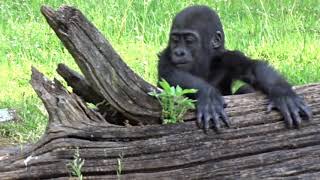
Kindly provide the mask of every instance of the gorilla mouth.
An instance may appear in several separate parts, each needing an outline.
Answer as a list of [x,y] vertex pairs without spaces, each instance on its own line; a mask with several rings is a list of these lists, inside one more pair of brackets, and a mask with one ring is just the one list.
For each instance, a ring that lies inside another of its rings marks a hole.
[[185,66],[189,64],[189,62],[188,61],[184,61],[184,62],[175,63],[175,64],[177,67],[181,66]]
[[187,62],[183,62],[185,63],[177,63],[175,66],[178,68],[185,68],[189,67],[189,63]]
[[174,62],[175,65],[178,66],[183,66],[190,63],[191,61],[187,59],[176,59]]
[[182,62],[174,63],[177,65],[183,65],[188,64],[188,61],[186,61]]

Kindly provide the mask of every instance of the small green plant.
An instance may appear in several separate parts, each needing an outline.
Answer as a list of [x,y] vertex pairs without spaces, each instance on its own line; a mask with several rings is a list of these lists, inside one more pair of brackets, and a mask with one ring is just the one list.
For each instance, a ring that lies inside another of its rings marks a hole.
[[121,175],[123,167],[122,161],[123,159],[123,155],[121,152],[119,155],[119,158],[117,158],[117,165],[118,163],[117,170],[117,176],[118,180],[121,180]]
[[155,91],[148,93],[152,96],[156,97],[159,101],[162,107],[162,115],[163,123],[166,124],[172,124],[176,123],[181,122],[183,121],[183,117],[186,112],[191,109],[195,109],[195,105],[194,104],[196,101],[184,96],[184,95],[194,93],[198,92],[197,91],[196,89],[183,89],[179,86],[173,87],[170,86],[168,82],[163,79],[159,82],[159,84],[163,90],[162,92],[155,92]]
[[79,150],[78,146],[77,149],[76,149],[73,157],[73,161],[67,164],[67,165],[70,169],[72,176],[78,177],[79,180],[82,180],[83,178],[83,176],[81,172],[82,167],[84,164],[84,160],[80,158]]

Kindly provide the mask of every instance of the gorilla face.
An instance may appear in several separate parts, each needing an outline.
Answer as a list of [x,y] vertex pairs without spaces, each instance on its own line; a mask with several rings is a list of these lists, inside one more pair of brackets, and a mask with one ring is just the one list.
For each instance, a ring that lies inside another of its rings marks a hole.
[[188,8],[181,12],[177,14],[173,21],[170,34],[169,45],[170,55],[172,63],[178,68],[182,70],[189,71],[197,65],[207,65],[201,62],[206,62],[219,51],[224,50],[224,36],[222,26],[219,18],[217,14],[213,11],[207,7],[203,6],[199,6],[195,7]]
[[177,68],[188,71],[192,68],[192,67],[200,57],[199,56],[199,52],[201,48],[201,40],[199,35],[197,32],[190,30],[183,29],[181,30],[173,30],[170,35],[170,46],[171,58],[172,62]]

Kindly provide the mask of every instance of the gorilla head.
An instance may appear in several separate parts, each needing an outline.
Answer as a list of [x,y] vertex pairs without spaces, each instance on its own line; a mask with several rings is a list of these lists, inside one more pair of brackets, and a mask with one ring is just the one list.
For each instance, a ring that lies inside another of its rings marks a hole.
[[169,44],[170,55],[172,62],[175,66],[184,70],[191,70],[195,64],[199,64],[197,61],[209,62],[206,60],[211,58],[218,52],[224,50],[224,35],[223,28],[218,15],[214,11],[209,8],[205,6],[193,6],[185,9],[176,15],[173,21],[170,33]]

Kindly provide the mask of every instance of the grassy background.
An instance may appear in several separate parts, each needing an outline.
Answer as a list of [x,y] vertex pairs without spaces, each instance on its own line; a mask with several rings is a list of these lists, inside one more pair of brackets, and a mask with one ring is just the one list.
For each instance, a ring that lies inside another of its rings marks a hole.
[[157,59],[156,54],[165,47],[172,18],[178,11],[191,4],[206,4],[218,11],[224,25],[228,49],[239,49],[254,58],[266,59],[292,83],[296,85],[320,81],[320,4],[318,0],[287,0],[275,1],[253,0],[200,0],[196,1],[188,0],[175,1],[145,0],[90,0],[0,0],[0,108],[12,108],[17,109],[21,120],[15,123],[0,125],[0,147],[4,140],[19,143],[37,140],[45,129],[47,117],[42,105],[29,84],[31,64],[52,78],[62,79],[55,73],[56,65],[61,62],[77,69],[74,61],[45,21],[39,10],[41,5],[46,4],[56,8],[64,4],[76,6],[100,29],[131,68],[145,79],[152,83],[156,82],[156,71]]

